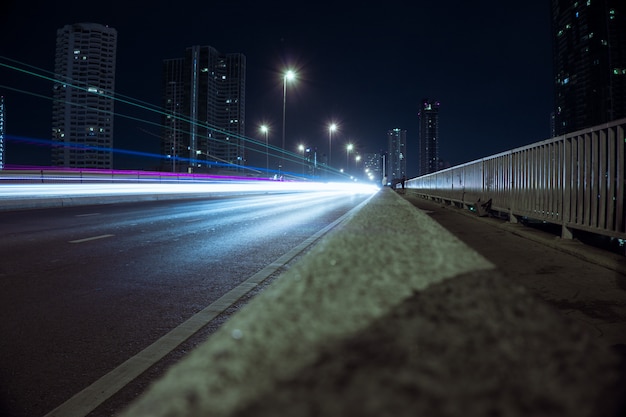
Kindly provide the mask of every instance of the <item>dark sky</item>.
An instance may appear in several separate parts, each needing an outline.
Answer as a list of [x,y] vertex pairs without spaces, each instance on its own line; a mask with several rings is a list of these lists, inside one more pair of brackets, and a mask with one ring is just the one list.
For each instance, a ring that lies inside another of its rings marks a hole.
[[[68,23],[91,22],[109,25],[118,31],[116,93],[161,106],[160,76],[162,59],[182,57],[186,46],[209,45],[224,53],[243,53],[247,58],[246,122],[247,136],[262,138],[257,128],[263,120],[271,123],[270,141],[280,146],[282,117],[282,71],[290,66],[298,70],[298,81],[287,88],[287,145],[294,147],[301,142],[327,151],[328,141],[327,126],[331,118],[339,122],[340,130],[333,138],[333,159],[338,160],[348,141],[354,142],[360,152],[375,152],[386,146],[386,132],[393,128],[407,129],[409,175],[417,173],[418,112],[421,100],[426,97],[440,101],[440,157],[454,165],[548,138],[553,99],[549,1],[505,2],[501,0],[467,1],[435,1],[333,2],[187,1],[41,1],[4,1],[0,7],[0,55],[48,71],[53,71],[56,30]],[[50,139],[51,100],[15,93],[0,86],[7,109],[7,133],[14,136]],[[158,153],[159,127],[138,121],[116,118],[115,148]],[[50,97],[51,83],[0,67],[0,84]],[[16,164],[45,163],[46,146],[34,144],[18,144],[8,141],[7,162]],[[158,115],[116,104],[116,112],[159,123]],[[147,162],[115,157],[122,168],[141,168]]]

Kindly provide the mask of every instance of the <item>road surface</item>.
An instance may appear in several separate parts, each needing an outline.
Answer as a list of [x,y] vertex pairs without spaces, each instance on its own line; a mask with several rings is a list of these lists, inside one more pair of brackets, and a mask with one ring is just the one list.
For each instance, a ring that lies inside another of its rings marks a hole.
[[241,289],[242,283],[285,255],[296,256],[299,246],[365,200],[367,195],[349,195],[334,193],[298,193],[195,200],[77,207],[0,213],[0,298],[2,317],[0,324],[0,398],[5,416],[27,416],[44,415],[146,348],[207,307],[215,305],[227,293],[240,286],[235,298],[250,288]]

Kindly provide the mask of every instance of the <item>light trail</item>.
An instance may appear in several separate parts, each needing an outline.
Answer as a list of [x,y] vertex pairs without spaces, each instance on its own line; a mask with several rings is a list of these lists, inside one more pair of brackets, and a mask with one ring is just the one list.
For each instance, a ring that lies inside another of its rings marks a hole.
[[[311,161],[306,160],[304,156],[296,152],[263,142],[254,138],[226,131],[216,126],[200,124],[193,120],[177,115],[167,113],[162,107],[119,93],[111,94],[102,92],[102,95],[113,100],[118,103],[129,106],[134,109],[162,116],[172,117],[182,122],[204,127],[208,127],[215,132],[233,137],[247,144],[247,151],[264,156],[267,149],[271,150],[270,156],[298,165],[310,165]],[[57,79],[55,73],[0,55],[0,67],[53,83],[57,83],[88,92],[89,86],[81,84],[77,81],[69,79]],[[64,147],[77,148],[89,150],[131,154],[152,159],[171,160],[165,155],[145,154],[122,149],[100,148],[88,145],[54,141],[49,141],[54,146],[58,146],[62,143]],[[344,173],[337,169],[323,164],[317,164],[315,169],[321,174],[332,175],[338,178],[347,177]],[[221,163],[207,159],[195,159],[176,156],[175,160],[182,163],[186,162],[211,166],[222,166]],[[52,96],[24,90],[10,86],[0,84],[1,88],[47,100],[53,101]],[[116,111],[112,115],[133,120],[156,127],[163,128],[161,124],[145,118],[140,118]],[[17,136],[10,136],[5,138],[8,141],[44,143],[45,139],[34,138],[30,139]],[[105,111],[71,102],[65,102],[69,105],[83,107],[88,110],[106,113]],[[230,165],[236,168],[266,171],[260,168],[241,165]],[[295,173],[282,170],[282,174],[297,177],[303,177]],[[209,140],[217,140],[211,137],[204,137]],[[276,169],[267,171],[277,173]]]
[[327,183],[287,181],[234,180],[224,181],[211,181],[191,183],[118,183],[105,183],[80,183],[78,178],[76,183],[50,184],[0,184],[0,200],[27,199],[60,197],[69,198],[101,196],[142,195],[151,194],[161,195],[174,194],[214,194],[245,193],[314,192],[333,192],[349,194],[372,194],[378,191],[378,187],[368,184],[332,182]]

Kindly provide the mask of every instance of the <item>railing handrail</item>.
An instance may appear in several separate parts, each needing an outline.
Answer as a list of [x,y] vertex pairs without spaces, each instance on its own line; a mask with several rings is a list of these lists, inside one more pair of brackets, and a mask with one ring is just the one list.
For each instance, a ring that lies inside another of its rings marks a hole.
[[415,189],[424,196],[467,205],[490,201],[494,210],[507,213],[513,218],[522,216],[559,224],[564,228],[563,236],[570,237],[572,228],[624,239],[626,235],[625,204],[626,160],[626,118],[611,122],[526,145],[408,180],[407,187]]

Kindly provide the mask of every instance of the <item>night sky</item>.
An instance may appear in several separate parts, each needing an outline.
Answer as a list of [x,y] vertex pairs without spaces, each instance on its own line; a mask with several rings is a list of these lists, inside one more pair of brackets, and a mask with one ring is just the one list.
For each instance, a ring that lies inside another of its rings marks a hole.
[[[327,125],[331,119],[338,122],[340,131],[333,136],[333,161],[345,158],[345,143],[352,142],[361,154],[386,148],[386,132],[393,128],[406,129],[408,145],[407,168],[410,177],[417,174],[418,152],[418,113],[423,97],[440,101],[440,157],[453,165],[549,138],[553,96],[549,1],[529,0],[524,2],[482,1],[427,1],[341,2],[178,1],[31,1],[5,0],[0,7],[0,57],[16,60],[45,71],[53,71],[56,30],[69,23],[90,22],[108,25],[118,31],[116,93],[161,107],[161,60],[182,57],[187,46],[210,45],[222,53],[243,53],[247,57],[246,135],[263,140],[257,128],[264,121],[271,123],[270,142],[280,146],[282,119],[282,72],[288,67],[296,69],[299,79],[287,89],[287,147],[295,148],[299,142],[326,152],[328,144]],[[0,67],[0,94],[5,95],[7,135],[50,140],[52,83]],[[115,148],[158,154],[160,127],[139,120],[115,118]],[[7,141],[6,164],[49,164],[48,147],[42,143]],[[116,156],[116,168],[148,169],[157,164],[154,159]],[[116,112],[154,123],[161,121],[157,114],[116,103]],[[9,90],[4,85],[44,96],[34,96]]]

